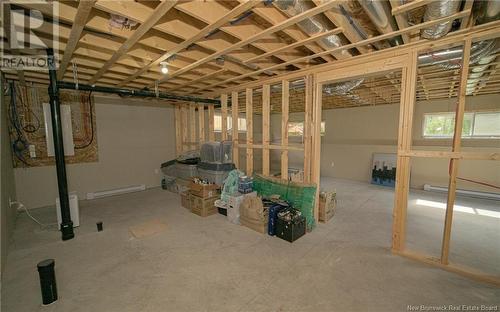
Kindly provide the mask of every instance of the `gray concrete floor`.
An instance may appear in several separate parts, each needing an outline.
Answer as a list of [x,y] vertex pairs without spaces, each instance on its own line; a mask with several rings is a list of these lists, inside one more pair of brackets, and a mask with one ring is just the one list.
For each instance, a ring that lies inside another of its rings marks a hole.
[[[41,229],[23,214],[19,215],[2,283],[2,311],[287,311],[407,311],[407,305],[500,305],[500,290],[492,286],[475,282],[464,277],[390,254],[393,191],[387,188],[343,180],[324,179],[324,187],[336,187],[339,201],[337,213],[329,223],[320,225],[313,231],[292,244],[227,222],[223,216],[198,217],[180,206],[180,199],[177,195],[158,189],[80,203],[81,226],[76,229],[76,239],[61,242],[59,233],[53,229]],[[452,255],[467,263],[479,265],[488,270],[498,272],[498,218],[469,215],[475,217],[464,222],[457,212],[454,227],[467,233],[456,234],[455,251]],[[443,209],[429,207],[429,201],[434,201],[441,196],[414,192],[410,201],[409,218],[409,247],[430,252],[436,251],[434,239],[440,239],[441,230],[438,225]],[[47,258],[55,258],[60,300],[53,305],[42,307],[36,263]],[[153,219],[163,220],[168,226],[167,230],[151,237],[136,239],[131,236],[128,227]],[[33,214],[45,222],[54,222],[56,213],[53,209],[36,209]],[[477,240],[465,239],[469,231],[481,225],[485,233],[474,232]],[[484,201],[480,207],[498,211],[498,203]],[[101,219],[104,223],[104,232],[96,232],[95,223]],[[461,257],[461,252],[472,253],[477,249],[478,255]],[[417,205],[410,202],[417,199],[428,200]],[[484,252],[481,244],[486,244],[488,251]],[[496,244],[496,250],[489,249]]]

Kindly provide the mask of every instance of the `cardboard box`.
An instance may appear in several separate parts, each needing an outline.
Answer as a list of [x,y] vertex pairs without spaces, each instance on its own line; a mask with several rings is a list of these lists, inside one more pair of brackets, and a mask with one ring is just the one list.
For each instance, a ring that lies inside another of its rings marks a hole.
[[214,205],[215,201],[220,197],[216,196],[209,198],[205,198],[197,196],[196,196],[192,194],[191,193],[189,197],[190,201],[191,212],[198,215],[202,217],[205,217],[218,213],[218,208]]
[[336,207],[336,193],[334,192],[321,192],[320,194],[319,209],[319,221],[322,222],[327,222],[334,216]]
[[184,193],[180,193],[181,199],[181,203],[182,207],[187,208],[185,209],[190,209],[190,205],[189,192],[182,192]]
[[215,196],[219,194],[219,186],[215,184],[198,184],[191,181],[189,185],[190,193],[196,196],[204,198],[210,198]]

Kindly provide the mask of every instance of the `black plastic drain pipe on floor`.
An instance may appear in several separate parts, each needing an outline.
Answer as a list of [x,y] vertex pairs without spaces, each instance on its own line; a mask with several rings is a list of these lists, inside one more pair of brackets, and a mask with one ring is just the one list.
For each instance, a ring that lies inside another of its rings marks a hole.
[[53,49],[47,49],[49,73],[49,77],[50,83],[48,89],[50,104],[54,148],[57,176],[58,190],[60,202],[61,217],[62,221],[60,227],[63,241],[74,238],[73,223],[71,219],[69,201],[67,179],[65,163],[65,159],[60,108],[59,91],[57,84],[57,79],[56,66]]

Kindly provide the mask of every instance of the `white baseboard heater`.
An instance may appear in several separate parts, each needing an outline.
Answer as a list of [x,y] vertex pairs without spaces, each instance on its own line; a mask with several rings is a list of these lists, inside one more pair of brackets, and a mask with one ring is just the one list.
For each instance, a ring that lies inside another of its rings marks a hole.
[[88,200],[106,197],[125,194],[128,193],[137,192],[146,190],[146,186],[143,184],[139,185],[116,189],[111,190],[101,191],[89,193],[86,194],[86,199]]
[[[487,192],[477,191],[466,190],[456,189],[456,194],[472,197],[485,199],[489,199],[500,200],[500,194]],[[424,184],[424,190],[427,191],[431,191],[443,193],[447,193],[449,188],[445,187],[433,186],[428,184]]]

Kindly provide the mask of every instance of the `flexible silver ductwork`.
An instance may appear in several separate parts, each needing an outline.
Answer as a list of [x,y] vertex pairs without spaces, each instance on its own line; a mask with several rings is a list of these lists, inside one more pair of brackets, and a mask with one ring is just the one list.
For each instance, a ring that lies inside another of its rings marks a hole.
[[357,79],[349,81],[346,82],[336,83],[324,86],[324,92],[330,95],[343,95],[343,96],[347,95],[354,89],[358,87],[363,83],[364,79]]
[[[331,30],[330,24],[321,13],[317,15],[307,18],[297,23],[297,26],[303,31],[310,36]],[[316,7],[310,0],[277,0],[273,2],[276,7],[290,16],[294,16]],[[325,90],[328,94],[345,95],[363,82],[363,79],[358,79],[356,80],[325,86]],[[336,35],[330,35],[319,40],[320,42],[325,48],[330,49],[336,48],[344,45],[341,38]],[[340,53],[350,56],[352,55],[346,50],[344,50]]]
[[[394,19],[391,12],[391,8],[389,7],[389,3],[385,1],[367,0],[361,0],[359,2],[365,12],[376,27],[379,32],[383,34],[392,32],[397,30],[398,28]],[[389,40],[389,41],[392,46],[399,45],[403,43],[400,36],[394,38]]]
[[[307,18],[297,23],[297,26],[303,31],[310,36],[331,30],[328,22],[323,15],[319,14],[318,15]],[[304,0],[277,0],[273,2],[276,7],[290,16],[294,16],[314,8],[315,6],[312,1]],[[319,40],[319,42],[329,49],[332,49],[343,45],[342,40],[338,35],[330,35]],[[345,50],[341,53],[350,56],[352,54]]]
[[[481,82],[481,78],[490,65],[496,58],[499,51],[500,53],[500,39],[495,39],[491,40],[482,41],[471,44],[470,64],[474,66],[472,69],[467,81],[467,95],[471,94],[474,90],[477,84]],[[438,65],[446,69],[460,69],[463,52],[463,50],[460,46],[456,48],[450,49],[424,54],[419,56],[419,65]]]
[[[474,66],[470,75],[467,81],[467,88],[466,93],[471,95],[488,68],[490,63],[496,59],[496,55],[500,50],[500,42],[498,39],[482,41],[473,43],[471,47],[470,64]],[[460,69],[463,52],[462,47],[458,47],[424,54],[419,56],[419,65],[437,65],[447,69]],[[425,8],[425,12],[423,17],[424,21],[431,21],[457,13],[460,9],[461,1],[453,0],[442,0],[430,2]],[[487,1],[482,2],[478,2],[477,23],[479,24],[488,22],[499,19],[500,13],[500,1]],[[452,25],[452,20],[421,30],[422,37],[429,39],[436,39],[444,36],[450,32]],[[414,10],[408,13],[408,18],[418,24],[421,17],[421,12]],[[411,2],[411,0],[401,0],[402,4]]]
[[[425,22],[434,20],[451,15],[457,13],[460,7],[461,1],[453,0],[442,0],[438,1],[432,1],[427,5],[424,16],[424,20]],[[447,21],[421,30],[421,34],[423,38],[430,39],[436,39],[441,37],[447,34],[451,29],[452,25],[452,21]]]
[[476,4],[479,12],[476,13],[477,17],[477,24],[482,24],[497,20],[500,18],[500,1],[496,0],[497,1],[481,1],[475,4],[474,7],[476,7]]
[[[463,50],[460,46],[456,48],[448,49],[419,55],[419,65],[438,65],[446,69],[460,69]],[[473,43],[471,47],[470,64],[473,65],[478,64],[480,60],[491,57],[491,55],[499,51],[500,47],[499,39],[487,40]]]

